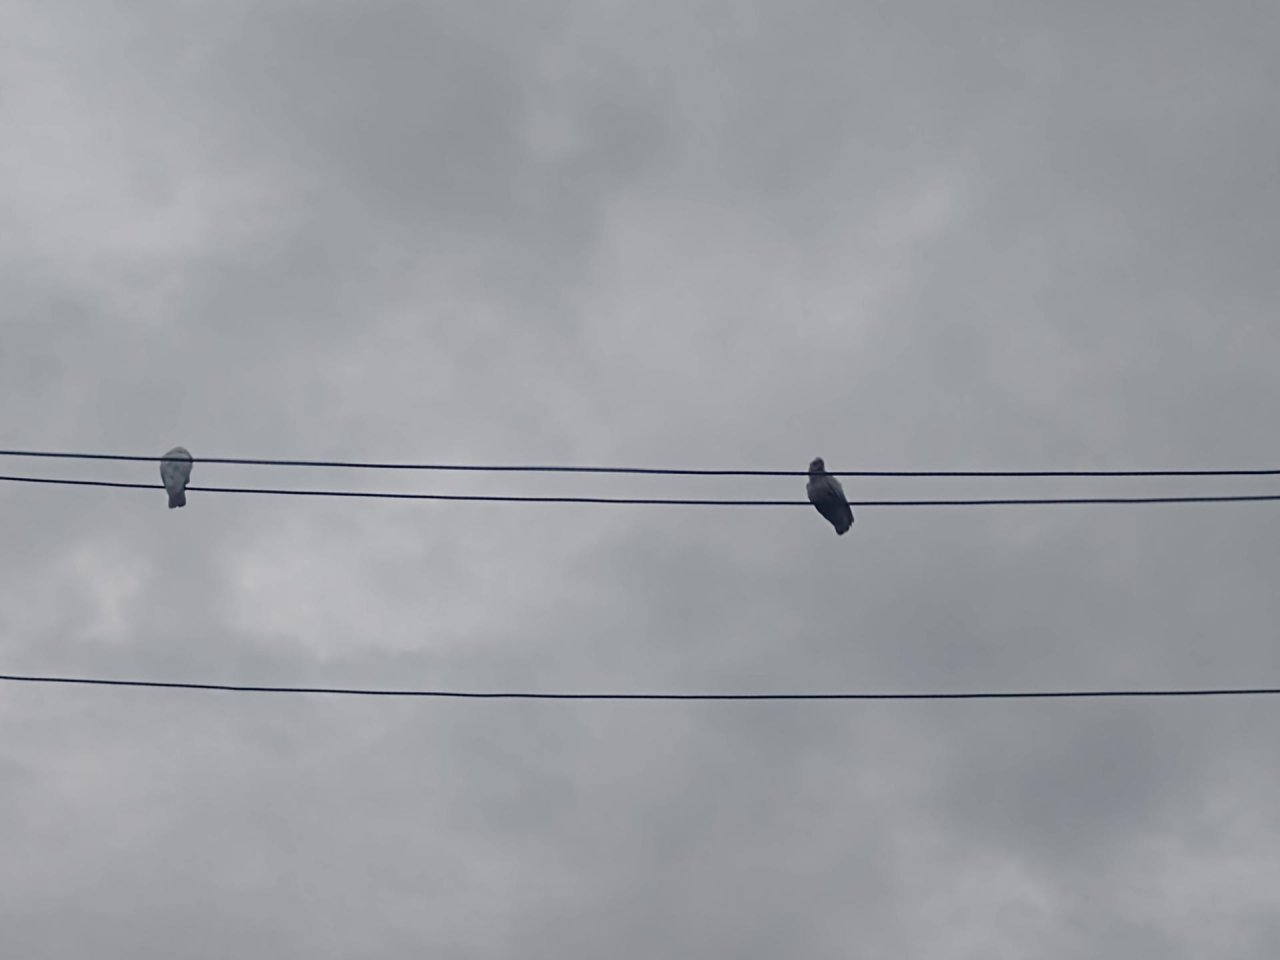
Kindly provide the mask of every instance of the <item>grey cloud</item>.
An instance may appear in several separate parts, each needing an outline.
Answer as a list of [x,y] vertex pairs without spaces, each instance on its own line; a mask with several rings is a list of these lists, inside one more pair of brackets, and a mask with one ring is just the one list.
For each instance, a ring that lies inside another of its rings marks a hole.
[[[19,2],[7,10],[0,148],[0,422],[7,446],[159,454],[181,443],[197,458],[192,482],[457,491],[803,497],[803,478],[742,481],[241,471],[199,462],[212,454],[803,468],[816,455],[837,469],[1266,466],[1274,432],[1275,232],[1272,13],[1247,6],[859,6],[810,0],[800,4],[126,4],[107,12]],[[0,900],[5,947],[22,956],[460,956],[778,956],[1259,956],[1276,938],[1264,892],[1275,851],[1267,703],[706,705],[446,703],[14,687],[1,700],[0,801],[8,827]],[[808,509],[728,510],[351,502],[202,495],[171,514],[161,492],[13,486],[0,490],[0,650],[6,672],[463,689],[939,690],[1267,683],[1275,667],[1274,517],[1268,506],[973,511],[860,509],[854,531],[837,540]],[[846,480],[849,498],[1080,492],[1083,484]],[[155,465],[11,461],[7,472],[154,481]]]

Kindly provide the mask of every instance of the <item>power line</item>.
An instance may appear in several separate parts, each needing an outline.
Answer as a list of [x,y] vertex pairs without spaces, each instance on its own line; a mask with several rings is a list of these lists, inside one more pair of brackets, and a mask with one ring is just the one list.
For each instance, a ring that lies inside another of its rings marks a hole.
[[[211,457],[199,457],[197,463],[234,465],[454,472],[556,473],[739,477],[801,477],[809,475],[806,470],[662,468],[624,466],[534,465],[363,462],[357,461]],[[1280,476],[1280,468],[1272,469],[1136,470],[1000,471],[827,471],[833,475],[851,477],[912,478],[1108,478]],[[0,450],[0,457],[70,459],[127,462],[160,462],[164,456],[11,450]]]
[[[568,504],[750,507],[813,507],[808,500],[748,499],[703,499],[573,496],[449,494],[400,492],[208,486],[186,488],[189,492],[312,497],[438,501]],[[1226,503],[1280,501],[1280,494],[1245,494],[1241,495],[1202,495],[1135,497],[936,499],[893,499],[850,501],[853,507],[932,507],[1111,505]],[[0,475],[0,482],[8,482],[122,489],[163,490],[161,484]]]
[[650,692],[627,693],[539,692],[501,692],[413,689],[262,685],[20,675],[0,675],[0,681],[38,684],[282,694],[301,694],[440,699],[600,701],[899,701],[1081,699],[1271,696],[1280,694],[1280,687],[1127,689],[934,692],[902,693],[813,692],[809,693],[676,693]]

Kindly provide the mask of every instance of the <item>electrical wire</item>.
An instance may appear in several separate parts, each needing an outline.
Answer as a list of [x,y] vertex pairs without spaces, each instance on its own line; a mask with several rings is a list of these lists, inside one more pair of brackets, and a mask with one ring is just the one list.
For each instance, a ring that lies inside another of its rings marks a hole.
[[[799,477],[808,475],[807,470],[660,468],[624,466],[518,465],[364,462],[356,461],[212,457],[199,457],[195,463],[233,465],[416,471],[461,472],[556,473],[739,477]],[[1120,478],[1280,476],[1280,469],[1258,469],[1005,471],[828,471],[831,475],[850,477],[916,478]],[[164,456],[133,455],[17,450],[0,450],[0,457],[62,459],[128,462],[161,462]]]
[[[709,499],[565,496],[453,494],[371,491],[209,486],[190,486],[187,492],[337,498],[384,499],[435,501],[571,504],[757,507],[813,507],[808,500],[748,499]],[[1242,494],[1127,497],[928,499],[892,499],[849,501],[852,507],[933,507],[1109,505],[1190,504],[1280,501],[1280,494]],[[0,482],[124,489],[163,490],[161,484],[0,475]]]
[[928,692],[908,693],[876,692],[746,693],[674,693],[652,692],[624,693],[590,692],[502,692],[414,689],[301,686],[213,683],[0,674],[0,681],[35,684],[283,694],[306,694],[409,698],[505,700],[616,701],[903,701],[1160,698],[1268,696],[1280,694],[1280,687],[1125,689]]

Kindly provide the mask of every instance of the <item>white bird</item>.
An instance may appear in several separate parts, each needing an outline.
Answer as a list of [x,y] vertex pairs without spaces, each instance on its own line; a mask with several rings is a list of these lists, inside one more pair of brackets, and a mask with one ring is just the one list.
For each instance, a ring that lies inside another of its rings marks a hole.
[[825,465],[822,458],[816,458],[809,464],[809,479],[807,485],[808,498],[821,514],[826,519],[833,525],[838,535],[842,535],[849,530],[854,521],[852,511],[839,480],[825,471]]
[[193,463],[192,455],[184,447],[178,446],[167,452],[161,462],[160,471],[162,482],[168,494],[169,509],[186,506],[186,487],[189,482]]

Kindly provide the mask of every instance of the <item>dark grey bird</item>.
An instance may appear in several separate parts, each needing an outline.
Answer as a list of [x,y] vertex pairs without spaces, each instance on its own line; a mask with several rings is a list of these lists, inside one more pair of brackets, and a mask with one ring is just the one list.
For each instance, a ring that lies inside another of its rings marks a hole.
[[842,535],[849,530],[854,521],[853,513],[838,479],[826,472],[823,458],[816,458],[809,464],[809,479],[807,485],[808,498],[824,518],[833,525],[838,535]]
[[193,460],[191,454],[184,447],[178,446],[167,452],[161,462],[160,471],[162,482],[168,494],[169,509],[186,506],[186,488],[190,479]]

